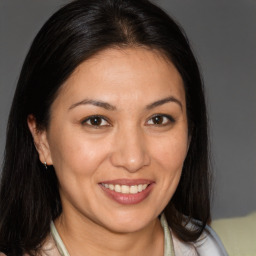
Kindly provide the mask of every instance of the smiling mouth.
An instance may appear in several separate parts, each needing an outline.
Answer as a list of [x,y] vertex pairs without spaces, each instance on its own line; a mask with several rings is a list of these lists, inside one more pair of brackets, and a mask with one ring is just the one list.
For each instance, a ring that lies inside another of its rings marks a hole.
[[153,189],[155,184],[156,183],[151,180],[141,179],[115,179],[117,180],[108,181],[104,181],[100,183],[99,184],[102,189],[107,196],[111,199],[120,204],[125,205],[132,205],[137,204],[145,200],[150,194]]
[[114,184],[110,184],[102,183],[102,187],[103,186],[108,189],[112,191],[114,191],[118,193],[127,194],[135,194],[140,193],[146,189],[149,185],[150,184],[142,184],[127,186],[129,185]]

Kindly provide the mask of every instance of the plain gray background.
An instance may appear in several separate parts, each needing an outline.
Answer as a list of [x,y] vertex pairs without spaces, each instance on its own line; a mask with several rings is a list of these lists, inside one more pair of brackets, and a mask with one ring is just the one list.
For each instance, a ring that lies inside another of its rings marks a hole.
[[[213,213],[214,218],[244,215],[256,209],[256,64],[256,0],[155,0],[154,2],[162,7],[183,26],[191,42],[192,46],[200,64],[205,83],[209,113],[212,150],[212,163],[215,180],[214,184]],[[11,102],[22,64],[29,47],[34,37],[42,25],[54,11],[69,1],[65,0],[0,0],[0,157],[3,158],[6,125]]]

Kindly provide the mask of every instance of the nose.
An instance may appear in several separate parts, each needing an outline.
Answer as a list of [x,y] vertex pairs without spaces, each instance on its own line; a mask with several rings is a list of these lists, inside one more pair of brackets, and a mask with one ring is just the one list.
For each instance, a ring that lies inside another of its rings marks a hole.
[[147,144],[144,136],[141,132],[129,129],[125,130],[127,131],[121,130],[116,136],[114,140],[113,150],[110,158],[112,164],[116,167],[122,168],[132,173],[137,171],[146,166],[150,165],[150,157],[147,148]]

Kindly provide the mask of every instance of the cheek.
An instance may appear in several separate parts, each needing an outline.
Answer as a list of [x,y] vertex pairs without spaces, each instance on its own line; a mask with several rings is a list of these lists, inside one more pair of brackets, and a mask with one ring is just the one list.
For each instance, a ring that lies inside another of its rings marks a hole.
[[176,190],[179,183],[185,158],[186,158],[188,141],[186,130],[184,132],[170,133],[169,136],[163,137],[160,139],[159,137],[157,141],[152,141],[151,148],[152,156],[154,156],[154,160],[155,165],[153,166],[155,171],[157,187],[157,198],[161,198],[161,201],[155,200],[158,202],[157,209],[163,210],[166,206],[173,196]]
[[186,132],[179,134],[173,134],[175,135],[169,137],[163,138],[157,143],[154,143],[152,147],[153,147],[152,151],[159,164],[160,164],[171,173],[182,169],[183,163],[185,159],[187,154],[188,144],[188,138]]
[[104,160],[107,155],[106,147],[102,147],[102,143],[98,143],[97,141],[86,138],[83,136],[69,136],[67,132],[63,132],[54,136],[52,140],[50,145],[53,164],[57,173],[61,173],[62,176],[72,176],[91,175]]

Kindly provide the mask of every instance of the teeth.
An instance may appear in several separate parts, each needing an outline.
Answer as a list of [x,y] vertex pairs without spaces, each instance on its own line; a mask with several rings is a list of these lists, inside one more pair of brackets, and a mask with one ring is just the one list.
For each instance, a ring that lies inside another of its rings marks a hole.
[[121,192],[121,186],[117,184],[116,186],[115,184],[115,191],[117,192]]
[[125,194],[129,194],[130,189],[129,186],[125,185],[122,185],[121,188],[121,193]]
[[135,194],[138,193],[138,186],[131,186],[130,188],[130,192],[131,194]]
[[147,184],[143,184],[142,186],[142,190],[145,190],[146,189],[148,185]]
[[117,185],[111,184],[103,184],[105,183],[101,184],[106,188],[107,188],[116,192],[122,193],[125,194],[136,194],[140,192],[141,192],[147,188],[148,184],[142,184],[129,186],[127,185],[123,185],[115,184]]

